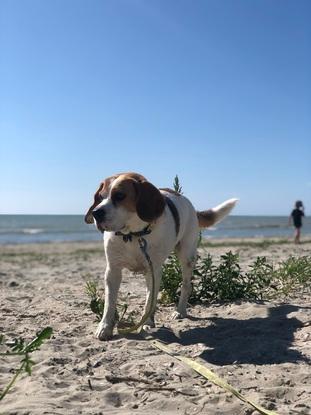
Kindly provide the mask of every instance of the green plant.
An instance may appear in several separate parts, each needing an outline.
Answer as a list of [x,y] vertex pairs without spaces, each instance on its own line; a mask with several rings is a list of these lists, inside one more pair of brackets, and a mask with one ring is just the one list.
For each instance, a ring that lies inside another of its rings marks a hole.
[[178,175],[176,175],[174,179],[173,186],[175,192],[182,194],[182,187],[180,183]]
[[[214,265],[212,256],[208,255],[204,258],[198,257],[193,273],[193,290],[189,299],[189,303],[201,303],[223,301],[250,300],[259,300],[268,299],[277,295],[287,295],[300,287],[310,286],[311,280],[311,256],[291,257],[281,262],[275,267],[267,261],[266,257],[258,257],[249,265],[247,270],[243,271],[239,264],[239,256],[229,251],[220,257],[219,265]],[[171,254],[162,268],[162,276],[160,288],[161,292],[160,302],[164,304],[178,303],[179,291],[182,281],[181,267],[176,254]],[[99,295],[96,283],[88,282],[86,286],[86,290],[91,299],[90,305],[91,309],[96,315],[99,321],[102,317],[104,306],[104,299]],[[128,308],[127,299],[117,306],[116,320],[124,325],[133,324],[135,312],[131,312],[126,316]]]
[[178,259],[176,254],[172,254],[165,263],[162,268],[162,277],[160,287],[161,293],[161,297],[160,301],[165,304],[176,303],[178,299],[178,290],[181,284],[181,267]]
[[197,264],[193,272],[194,279],[193,280],[193,286],[192,293],[190,297],[190,302],[204,302],[209,299],[213,298],[214,294],[212,290],[211,282],[213,279],[215,268],[212,261],[212,257],[209,253],[206,258],[202,258],[202,259],[198,256],[197,260]]
[[282,292],[284,295],[288,295],[292,290],[296,289],[301,286],[305,287],[310,286],[311,280],[311,256],[307,256],[297,257],[290,256],[289,258],[279,263],[278,268],[274,272],[274,281],[276,285],[278,290]]
[[270,296],[270,291],[276,289],[273,283],[274,277],[274,269],[272,264],[268,263],[266,257],[264,256],[262,257],[257,257],[253,263],[249,265],[249,271],[245,273],[246,278],[245,281],[245,292],[249,294],[246,296],[250,299],[259,299],[261,300]]
[[[105,302],[104,299],[104,295],[99,292],[97,283],[94,281],[87,281],[85,286],[85,290],[86,294],[90,297],[90,301],[89,305],[92,312],[96,315],[96,319],[99,321],[101,320],[103,315]],[[129,307],[127,297],[122,299],[123,302],[121,304],[117,304],[116,316],[115,317],[116,321],[122,326],[126,326],[133,325],[134,321],[137,311],[133,310],[126,315]]]
[[198,278],[198,284],[193,284],[193,292],[190,301],[192,302],[217,301],[230,301],[242,298],[245,298],[245,280],[244,276],[241,272],[240,266],[238,262],[238,254],[233,254],[230,250],[229,252],[221,256],[221,261],[218,266],[214,266],[210,255],[203,259],[199,259],[199,262],[193,273]]
[[137,317],[138,311],[136,310],[132,310],[127,314],[126,314],[128,310],[129,306],[126,299],[124,303],[121,304],[117,304],[116,319],[119,328],[121,327],[123,328],[133,326],[135,323],[135,318]]
[[90,297],[90,301],[89,305],[91,310],[96,316],[97,320],[100,321],[103,315],[104,309],[104,300],[103,296],[99,293],[97,283],[93,281],[87,281],[86,284],[85,288],[86,294]]
[[[214,266],[211,254],[204,258],[198,257],[196,266],[193,272],[193,288],[192,293],[189,299],[190,303],[200,303],[222,301],[251,300],[257,300],[268,299],[280,294],[287,295],[294,290],[300,287],[310,286],[311,278],[311,257],[291,257],[279,264],[275,267],[267,261],[266,257],[258,257],[253,263],[249,265],[248,270],[242,271],[240,267],[238,254],[234,254],[230,251],[220,257],[220,263]],[[161,287],[161,302],[165,304],[178,302],[178,290],[181,284],[181,269],[176,255],[171,255],[163,267]]]
[[35,363],[30,357],[30,356],[34,351],[38,350],[45,340],[49,339],[52,335],[53,331],[51,327],[47,327],[37,334],[37,335],[30,343],[26,343],[23,338],[14,339],[13,341],[5,343],[3,334],[0,337],[0,347],[6,346],[7,348],[6,352],[1,352],[0,356],[21,356],[20,367],[16,370],[15,374],[4,390],[0,392],[0,401],[2,400],[13,386],[17,379],[19,375],[25,372],[30,376],[32,372],[32,368]]

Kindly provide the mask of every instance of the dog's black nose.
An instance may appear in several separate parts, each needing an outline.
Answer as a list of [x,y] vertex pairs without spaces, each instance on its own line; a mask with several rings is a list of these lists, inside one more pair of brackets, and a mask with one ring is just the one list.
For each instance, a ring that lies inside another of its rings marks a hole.
[[97,222],[101,222],[104,221],[105,215],[106,213],[104,209],[103,208],[99,208],[101,209],[93,210],[92,214],[95,219]]

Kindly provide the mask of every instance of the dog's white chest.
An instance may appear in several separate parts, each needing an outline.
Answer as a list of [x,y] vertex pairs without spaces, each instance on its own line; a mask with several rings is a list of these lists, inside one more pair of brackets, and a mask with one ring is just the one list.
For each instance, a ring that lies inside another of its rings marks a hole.
[[[149,268],[147,260],[141,249],[137,238],[134,238],[130,241],[124,242],[120,236],[116,237],[114,236],[110,238],[109,245],[111,246],[105,246],[106,254],[108,254],[111,266],[115,265],[121,268],[124,268],[130,271],[138,273],[145,273]],[[109,255],[110,250],[112,249],[113,255]],[[146,247],[148,253],[148,243]]]
[[125,268],[135,273],[144,272],[148,269],[148,264],[146,258],[141,250],[139,246],[138,241],[134,241],[126,243],[132,245],[127,245],[124,250],[124,253],[122,262],[123,268]]

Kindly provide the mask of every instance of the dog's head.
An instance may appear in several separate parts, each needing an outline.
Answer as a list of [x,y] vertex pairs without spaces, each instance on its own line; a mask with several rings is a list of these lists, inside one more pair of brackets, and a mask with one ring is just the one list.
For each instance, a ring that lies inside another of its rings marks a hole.
[[95,222],[96,226],[101,232],[108,231],[119,231],[123,229],[139,230],[144,222],[150,223],[156,220],[163,212],[165,206],[165,202],[163,197],[159,190],[142,176],[136,173],[122,173],[107,178],[101,183],[94,196],[94,201],[85,216],[85,222],[89,224]]

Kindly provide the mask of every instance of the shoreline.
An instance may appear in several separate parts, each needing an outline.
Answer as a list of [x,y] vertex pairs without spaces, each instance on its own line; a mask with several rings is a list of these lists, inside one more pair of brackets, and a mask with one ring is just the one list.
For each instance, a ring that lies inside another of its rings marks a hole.
[[[252,242],[259,242],[265,240],[270,242],[279,243],[294,243],[293,235],[286,236],[261,236],[243,237],[239,236],[233,237],[207,237],[203,235],[201,240],[205,243],[217,243]],[[46,240],[42,241],[20,242],[0,242],[0,248],[4,246],[26,245],[30,245],[63,244],[97,244],[102,242],[102,238],[95,240],[91,239],[63,240]],[[301,243],[307,243],[311,242],[311,234],[303,234],[301,237]]]

